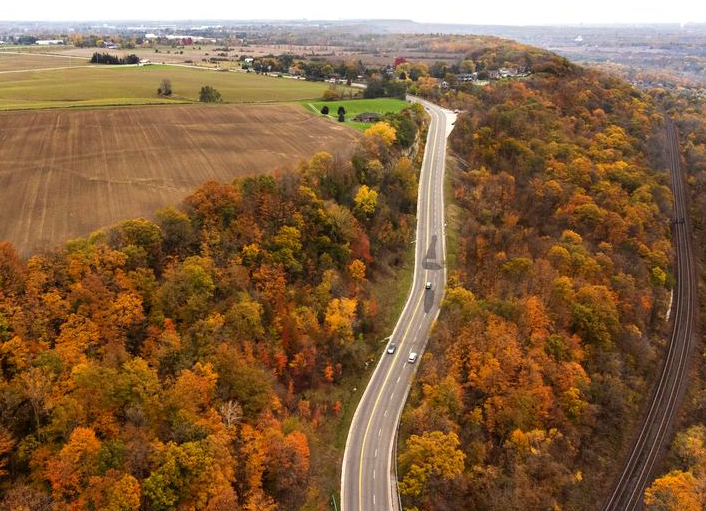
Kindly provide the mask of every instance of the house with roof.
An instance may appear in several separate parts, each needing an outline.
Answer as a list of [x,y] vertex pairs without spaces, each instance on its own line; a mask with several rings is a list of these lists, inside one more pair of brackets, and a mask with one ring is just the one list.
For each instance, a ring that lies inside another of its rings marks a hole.
[[472,82],[477,80],[478,78],[478,73],[474,72],[475,73],[464,73],[456,74],[455,77],[456,82]]
[[364,112],[355,116],[353,120],[358,122],[371,123],[378,122],[381,120],[381,116],[379,114],[371,112]]

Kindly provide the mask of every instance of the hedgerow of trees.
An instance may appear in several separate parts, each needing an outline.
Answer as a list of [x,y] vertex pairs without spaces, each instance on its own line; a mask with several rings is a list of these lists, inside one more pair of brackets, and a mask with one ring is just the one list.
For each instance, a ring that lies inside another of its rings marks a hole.
[[128,64],[132,65],[139,64],[140,60],[138,56],[134,54],[130,54],[123,57],[119,57],[115,55],[110,54],[106,52],[102,53],[98,52],[94,52],[90,60],[90,63],[97,64],[124,65]]

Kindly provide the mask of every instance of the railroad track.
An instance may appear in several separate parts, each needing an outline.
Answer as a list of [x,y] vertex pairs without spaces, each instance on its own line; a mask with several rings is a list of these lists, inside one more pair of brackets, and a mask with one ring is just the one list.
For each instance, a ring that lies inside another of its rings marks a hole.
[[690,355],[693,344],[697,294],[693,253],[693,243],[687,209],[685,186],[680,163],[680,153],[676,128],[672,120],[666,119],[668,161],[670,166],[674,204],[673,236],[676,255],[676,283],[672,334],[660,375],[649,402],[647,412],[618,480],[604,507],[604,511],[636,511],[642,509],[644,492],[650,482],[656,463],[660,458],[669,439],[673,423],[678,411],[686,385]]

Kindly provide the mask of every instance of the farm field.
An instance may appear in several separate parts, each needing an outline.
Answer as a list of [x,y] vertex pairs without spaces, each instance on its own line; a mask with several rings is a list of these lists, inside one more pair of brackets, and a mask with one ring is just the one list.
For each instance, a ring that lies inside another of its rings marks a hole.
[[[193,45],[172,47],[167,45],[158,45],[154,47],[109,50],[93,47],[53,46],[49,47],[27,46],[22,48],[22,52],[35,53],[47,53],[85,57],[89,59],[94,51],[106,51],[113,54],[122,55],[133,53],[142,58],[146,58],[156,63],[182,63],[189,61],[199,65],[209,66],[203,60],[223,52],[223,45],[197,42]],[[386,55],[379,54],[375,56],[355,51],[351,51],[342,46],[319,45],[271,44],[250,44],[246,45],[230,45],[227,53],[229,57],[237,60],[240,55],[258,57],[283,54],[304,55],[311,57],[322,56],[343,59],[349,59],[363,57],[367,61],[386,64],[397,55],[393,52]]]
[[[225,52],[222,45],[199,43],[193,45],[173,47],[161,44],[155,48],[148,47],[144,48],[109,50],[98,48],[79,48],[71,46],[60,46],[44,47],[32,46],[22,47],[21,51],[29,53],[49,53],[59,55],[70,55],[89,59],[94,51],[105,51],[118,55],[133,53],[144,59],[148,59],[155,63],[166,63],[193,64],[205,67],[216,67],[214,63],[208,62],[209,58],[223,56],[219,53],[225,53],[229,61],[219,62],[219,67],[240,68],[239,56],[262,57],[268,55],[278,55],[282,54],[303,55],[309,58],[321,57],[333,59],[352,60],[360,60],[365,64],[371,66],[380,66],[392,63],[396,57],[402,56],[412,61],[425,63],[429,66],[438,61],[453,62],[463,57],[463,53],[423,51],[403,47],[391,48],[384,52],[374,52],[359,50],[353,50],[345,46],[327,45],[265,44],[233,45]],[[16,51],[19,47],[10,47]],[[0,48],[0,54],[4,49]]]
[[[148,59],[156,64],[163,63],[178,63],[182,64],[191,61],[196,64],[201,65],[208,65],[201,60],[218,54],[217,45],[206,45],[204,44],[175,48],[168,46],[159,46],[156,51],[152,48],[118,49],[110,49],[91,47],[83,48],[79,48],[71,46],[61,47],[57,46],[43,51],[56,55],[64,55],[84,58],[87,62],[95,52],[106,52],[118,56],[125,56],[129,54],[135,54],[142,59]],[[41,51],[33,47],[24,51],[33,52]]]
[[73,57],[54,55],[37,55],[24,52],[20,54],[8,51],[0,51],[0,73],[16,72],[21,70],[40,69],[63,67],[70,67],[89,66],[88,60]]
[[10,240],[22,255],[49,248],[69,238],[86,235],[94,230],[128,218],[151,215],[162,206],[177,203],[201,184],[210,180],[227,182],[238,176],[269,172],[295,164],[319,151],[348,152],[356,136],[354,131],[308,114],[297,105],[180,105],[121,109],[28,111],[0,113],[0,240]]
[[346,120],[345,124],[360,130],[367,129],[371,123],[364,123],[351,120],[360,113],[369,112],[381,114],[398,112],[409,105],[408,101],[392,98],[377,98],[375,99],[360,99],[333,101],[305,101],[301,103],[311,112],[319,114],[323,106],[329,106],[329,118],[337,121],[337,113],[339,106],[343,106],[346,111]]
[[[196,102],[202,85],[211,85],[221,93],[224,101],[234,103],[271,102],[287,102],[320,98],[328,84],[262,76],[249,73],[221,72],[193,67],[152,65],[148,66],[100,66],[20,73],[0,74],[0,110],[87,106],[107,106]],[[159,97],[156,92],[161,79],[171,79],[174,93],[171,98]]]

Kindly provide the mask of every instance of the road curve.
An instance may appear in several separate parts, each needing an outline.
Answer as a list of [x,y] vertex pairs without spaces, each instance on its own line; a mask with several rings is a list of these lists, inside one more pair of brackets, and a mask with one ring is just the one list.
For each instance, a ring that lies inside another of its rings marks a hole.
[[662,454],[668,440],[672,424],[677,413],[687,381],[688,364],[693,344],[696,301],[696,286],[691,231],[687,208],[685,187],[680,164],[680,153],[676,129],[671,119],[666,119],[667,141],[667,155],[670,168],[674,201],[674,213],[673,234],[676,257],[676,273],[677,279],[673,312],[673,330],[660,376],[653,391],[644,420],[614,489],[604,507],[604,511],[635,511],[643,508],[643,494],[650,481],[656,463]]
[[[343,458],[341,481],[341,511],[388,511],[399,509],[394,455],[398,423],[419,361],[410,365],[408,361],[409,352],[417,352],[421,358],[431,327],[438,314],[445,287],[444,174],[445,166],[446,140],[452,126],[454,114],[419,98],[409,97],[410,101],[422,103],[431,118],[419,182],[414,277],[407,301],[390,339],[398,346],[393,354],[383,353],[370,379],[356,410],[349,430]],[[431,289],[425,289],[426,282],[431,282]]]

